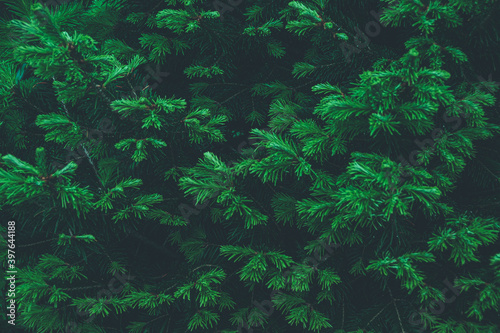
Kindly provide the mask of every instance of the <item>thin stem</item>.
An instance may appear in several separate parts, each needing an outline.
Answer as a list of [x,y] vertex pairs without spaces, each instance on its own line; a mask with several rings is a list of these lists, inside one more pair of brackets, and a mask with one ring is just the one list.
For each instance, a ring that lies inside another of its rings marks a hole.
[[209,264],[206,264],[199,266],[192,270],[191,272],[193,272],[201,268],[206,267],[216,267],[221,268],[220,266],[216,265]]
[[220,102],[221,105],[227,102],[235,97],[248,90],[250,89],[248,87],[247,89],[243,89],[243,90],[233,95],[222,102]]
[[371,322],[379,316],[387,306],[388,306],[393,302],[390,302],[384,306],[373,318],[372,316],[372,319],[366,324],[365,329],[369,326]]
[[398,308],[396,304],[396,301],[393,296],[392,293],[391,289],[389,287],[389,292],[393,303],[396,311],[400,326],[402,333],[405,333],[405,330],[404,330],[400,315]]
[[56,240],[59,238],[53,238],[46,240],[34,243],[33,243],[22,245],[16,246],[19,248],[21,248],[33,246],[40,244],[46,243],[54,240]]
[[96,285],[81,287],[67,288],[63,288],[63,290],[68,291],[84,290],[89,289],[103,287],[105,286],[101,284],[98,284]]
[[[92,167],[97,178],[102,187],[103,188],[98,188],[101,190],[105,187],[100,178],[93,162],[87,150],[83,144],[81,143],[80,142],[80,147],[83,148],[84,151],[87,158],[87,159]],[[71,117],[65,103],[61,101],[61,105],[62,104],[65,111],[65,112],[70,119]],[[53,81],[55,81],[55,79],[53,76]]]

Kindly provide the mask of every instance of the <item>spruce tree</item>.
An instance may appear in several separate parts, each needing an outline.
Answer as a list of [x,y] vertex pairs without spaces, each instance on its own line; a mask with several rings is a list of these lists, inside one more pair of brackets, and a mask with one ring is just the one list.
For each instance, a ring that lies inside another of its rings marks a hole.
[[[500,124],[496,102],[498,84],[489,79],[497,67],[499,1],[329,0],[264,0],[66,1],[2,0],[0,54],[0,192],[2,264],[8,278],[8,248],[15,250],[16,282],[16,326],[2,320],[2,331],[51,332],[340,332],[500,332],[500,265],[498,205],[500,166],[498,151]],[[6,233],[15,220],[15,241]]]

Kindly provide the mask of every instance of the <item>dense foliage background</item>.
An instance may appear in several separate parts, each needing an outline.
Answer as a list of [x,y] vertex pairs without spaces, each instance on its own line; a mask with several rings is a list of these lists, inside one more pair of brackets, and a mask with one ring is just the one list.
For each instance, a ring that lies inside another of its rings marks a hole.
[[496,100],[500,45],[499,0],[299,0],[122,0],[66,1],[2,0],[0,20],[0,199],[2,243],[1,262],[7,272],[8,220],[16,221],[16,326],[9,325],[4,301],[1,332],[314,332],[500,332],[500,249],[498,245],[500,194],[500,119]]

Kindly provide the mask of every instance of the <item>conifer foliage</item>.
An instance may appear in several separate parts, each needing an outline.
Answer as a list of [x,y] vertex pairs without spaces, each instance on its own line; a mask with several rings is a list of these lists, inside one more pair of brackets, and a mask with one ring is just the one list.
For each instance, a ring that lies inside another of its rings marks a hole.
[[339,333],[384,332],[500,332],[500,291],[500,203],[500,125],[495,78],[498,61],[500,25],[494,17],[500,8],[500,0],[435,0],[220,0],[78,0],[70,1],[0,0],[0,157],[1,265],[7,273],[8,221],[16,221],[16,326],[2,320],[1,332],[75,333],[80,332],[226,332],[334,332]]

